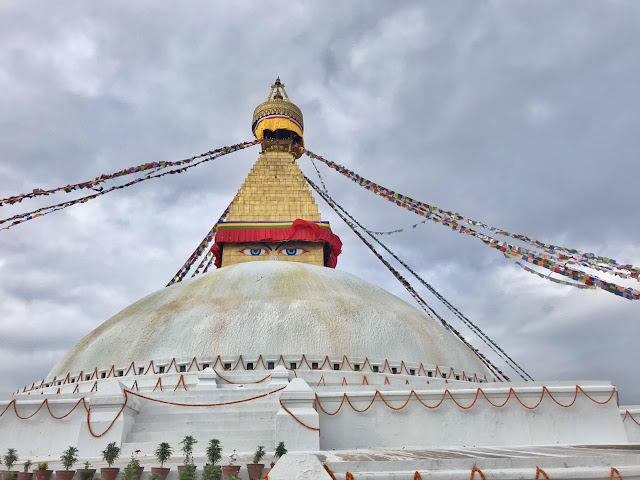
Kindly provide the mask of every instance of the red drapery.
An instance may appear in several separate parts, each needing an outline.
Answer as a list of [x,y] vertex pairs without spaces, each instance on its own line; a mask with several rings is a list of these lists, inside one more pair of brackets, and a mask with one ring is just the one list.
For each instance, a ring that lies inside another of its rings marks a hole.
[[217,232],[215,238],[215,242],[211,250],[215,256],[215,267],[220,268],[222,261],[222,244],[231,243],[274,242],[278,242],[292,240],[304,241],[325,242],[330,248],[328,259],[325,266],[331,268],[335,268],[337,264],[337,258],[341,252],[342,243],[339,237],[326,228],[321,227],[315,223],[300,219],[296,219],[290,228],[246,228],[222,229]]

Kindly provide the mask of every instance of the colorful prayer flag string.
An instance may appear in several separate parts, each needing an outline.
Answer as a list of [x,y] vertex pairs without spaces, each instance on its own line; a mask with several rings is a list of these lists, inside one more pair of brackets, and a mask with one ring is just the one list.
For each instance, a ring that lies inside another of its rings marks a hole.
[[[81,198],[51,206],[43,207],[33,211],[16,215],[12,217],[0,220],[0,225],[9,221],[14,221],[9,225],[1,229],[7,230],[14,226],[49,214],[80,203],[85,203],[102,195],[151,179],[159,178],[167,175],[178,174],[201,164],[215,159],[219,157],[256,144],[257,140],[253,142],[246,142],[228,147],[224,147],[202,155],[208,155],[201,160],[183,167],[154,175],[148,174],[122,185],[115,186],[92,195],[86,196]],[[181,160],[182,164],[190,162]]]
[[385,266],[403,286],[416,301],[429,317],[434,320],[438,319],[443,326],[457,337],[462,342],[477,355],[480,360],[493,372],[500,381],[504,380],[509,381],[511,380],[483,354],[469,343],[463,336],[431,308],[404,277],[376,251],[372,244],[368,242],[356,228],[339,210],[336,205],[326,192],[322,190],[309,179],[304,177],[309,184],[325,201]]
[[[222,148],[203,153],[189,158],[177,161],[171,161],[151,162],[132,167],[110,174],[104,174],[91,180],[71,185],[64,186],[46,190],[36,188],[30,193],[16,195],[6,198],[0,199],[0,206],[18,203],[27,198],[33,198],[39,196],[52,194],[63,191],[69,193],[76,190],[87,189],[91,189],[102,192],[102,188],[94,188],[99,184],[112,179],[144,171],[150,171],[149,174],[154,173],[164,168],[184,165],[192,162],[200,158],[209,157],[223,151],[228,147],[222,147]],[[256,140],[242,143],[243,148],[254,145],[259,142]]]
[[[552,260],[563,261],[568,264],[578,264],[592,268],[604,269],[603,264],[595,265],[596,259],[602,259],[613,265],[615,261],[604,257],[597,257],[592,254],[583,254],[580,258],[557,254],[540,253],[497,240],[487,235],[460,224],[455,219],[465,219],[458,214],[454,214],[403,195],[376,184],[337,164],[305,150],[306,154],[324,163],[364,188],[409,211],[446,226],[451,229],[477,238],[487,245],[531,263],[547,268],[557,273],[588,285],[594,285],[599,288],[631,300],[640,300],[640,291],[629,288],[622,287],[581,271],[560,266]],[[638,278],[640,270],[632,265],[620,265],[615,263],[616,267],[608,267],[604,270],[625,277]]]
[[[521,367],[500,347],[478,327],[455,307],[403,261],[399,257],[377,238],[373,236],[371,231],[362,226],[357,220],[330,196],[326,190],[324,192],[329,200],[339,209],[359,228],[369,234],[369,236],[392,256],[397,261],[404,267],[439,300],[463,322],[468,327],[508,365],[524,380],[533,380],[533,378]],[[343,220],[351,227],[353,226],[348,219]],[[315,189],[314,183],[307,179],[311,186]]]
[[[220,217],[182,267],[177,272],[166,286],[166,287],[182,281],[198,258],[199,258],[214,238],[219,226],[226,218],[234,201],[231,202]],[[210,257],[210,261],[204,271],[206,273],[213,258],[213,253],[210,249],[201,262],[192,276],[198,275],[205,261]]]

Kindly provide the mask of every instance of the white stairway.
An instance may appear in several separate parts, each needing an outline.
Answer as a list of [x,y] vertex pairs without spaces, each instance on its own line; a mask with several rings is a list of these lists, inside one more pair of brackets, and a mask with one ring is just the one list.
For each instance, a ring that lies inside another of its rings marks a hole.
[[135,418],[135,423],[122,446],[122,451],[125,456],[139,449],[142,455],[151,455],[160,442],[168,442],[179,453],[179,442],[187,435],[193,435],[198,442],[194,448],[194,453],[198,455],[203,454],[210,439],[216,438],[220,440],[225,451],[252,452],[261,444],[268,450],[273,450],[275,445],[275,416],[279,408],[279,394],[274,394],[248,401],[226,405],[201,407],[173,405],[178,403],[187,405],[237,402],[268,393],[276,389],[268,384],[263,387],[243,388],[227,388],[204,392],[170,392],[147,395],[155,399],[173,403],[165,404],[140,398],[140,411]]

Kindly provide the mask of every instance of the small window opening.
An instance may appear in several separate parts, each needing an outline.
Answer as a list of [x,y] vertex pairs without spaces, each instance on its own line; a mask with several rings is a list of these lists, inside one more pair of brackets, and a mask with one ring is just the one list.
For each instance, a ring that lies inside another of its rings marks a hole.
[[180,367],[179,365],[179,372],[186,372],[186,367],[185,365],[181,365]]
[[333,365],[333,369],[336,370],[340,370],[340,364],[337,364],[337,363]]
[[227,371],[231,370],[231,363],[225,363],[224,366],[224,370],[228,370]]
[[75,383],[75,378],[73,378],[72,380],[71,378],[71,383]]
[[318,362],[312,362],[312,370],[316,370],[320,367],[319,366]]
[[118,376],[120,377],[124,376],[124,372],[123,370],[119,370],[117,373]]
[[428,377],[432,377],[433,376],[433,372],[429,371],[427,373]]
[[62,383],[62,381],[58,381],[57,385],[60,386]]
[[392,372],[393,374],[397,374],[398,372],[396,367],[392,367]]
[[247,363],[247,370],[254,370],[254,364],[252,362],[248,362],[250,363]]
[[210,364],[206,363],[204,363],[203,365],[202,363],[202,368],[205,369],[210,367]]
[[356,371],[360,371],[360,366],[359,364],[355,364],[354,366],[354,370]]
[[415,369],[410,369],[410,375],[415,375],[416,373]]
[[107,378],[106,377],[106,372],[102,372],[101,375],[101,379]]
[[460,380],[461,376],[460,378],[460,375],[456,375],[456,380]]
[[88,375],[85,375],[85,381],[89,381],[91,377],[90,374],[86,374]]
[[160,366],[159,369],[159,373],[161,374],[165,373],[165,366]]
[[268,362],[268,369],[270,370],[274,369],[275,365],[275,363],[273,362]]
[[297,365],[295,362],[291,362],[290,365],[290,369],[296,369]]
[[139,375],[143,375],[144,373],[144,367],[139,367],[138,369],[138,373]]
[[379,367],[376,365],[375,364],[372,368],[374,373],[380,372],[379,371]]
[[442,373],[442,378],[447,378],[445,373]]

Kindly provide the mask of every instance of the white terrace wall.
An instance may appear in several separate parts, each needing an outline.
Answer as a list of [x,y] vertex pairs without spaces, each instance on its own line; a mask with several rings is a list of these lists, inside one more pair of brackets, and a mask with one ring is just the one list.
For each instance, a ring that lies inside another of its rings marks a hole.
[[626,432],[629,443],[640,443],[640,406],[636,405],[631,406],[620,406],[619,412]]
[[[560,407],[547,394],[536,409],[526,409],[513,396],[503,408],[494,407],[481,395],[472,408],[462,409],[447,394],[439,407],[430,409],[422,405],[413,397],[404,409],[396,410],[388,407],[378,397],[370,409],[363,413],[355,412],[345,400],[340,412],[330,416],[318,408],[321,432],[320,437],[320,450],[386,447],[401,447],[531,445],[570,444],[627,444],[627,435],[620,419],[615,395],[611,397],[613,386],[604,382],[593,382],[580,385],[590,397],[605,404],[598,404],[579,392],[575,403],[569,408]],[[329,413],[335,413],[343,399],[343,392],[333,386],[316,390],[321,406]],[[547,388],[558,402],[569,406],[575,398],[576,384],[556,384]],[[540,399],[543,386],[528,384],[514,389],[521,401],[529,406],[534,406]],[[476,396],[477,388],[459,388],[450,383],[449,390],[457,402],[464,406],[470,405]],[[375,393],[374,389],[361,391],[346,393],[356,409],[363,410],[369,405]],[[507,397],[510,387],[487,385],[481,388],[492,402],[501,405]],[[444,392],[441,388],[415,391],[425,404],[433,406],[441,402]],[[396,409],[404,404],[408,396],[408,390],[383,391],[384,399]]]

